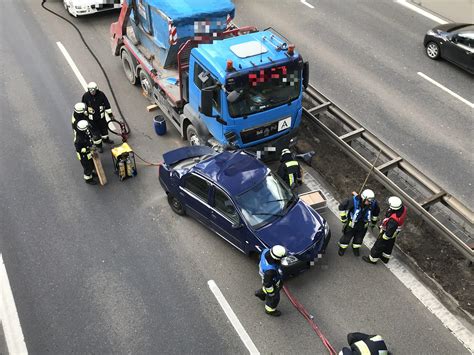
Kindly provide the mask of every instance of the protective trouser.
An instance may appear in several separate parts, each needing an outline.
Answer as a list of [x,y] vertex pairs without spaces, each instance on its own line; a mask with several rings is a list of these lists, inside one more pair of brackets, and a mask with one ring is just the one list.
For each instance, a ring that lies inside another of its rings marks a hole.
[[256,296],[263,300],[265,300],[265,311],[268,313],[275,312],[279,303],[280,299],[280,288],[278,287],[274,287],[274,292],[270,293],[266,293],[263,288],[263,287],[256,291]]
[[106,141],[109,140],[107,123],[105,119],[102,119],[98,120],[90,121],[91,125],[91,129],[92,139],[94,145],[99,148],[102,148],[102,140]]
[[370,261],[376,263],[380,258],[384,263],[388,263],[391,256],[394,245],[395,245],[396,237],[389,238],[382,238],[386,234],[381,233],[376,241],[373,246],[370,253],[369,257]]
[[89,152],[83,153],[77,153],[77,156],[80,161],[82,166],[84,170],[84,180],[88,181],[89,180],[93,179],[93,175],[94,165],[92,158],[92,154],[89,150]]
[[353,249],[359,249],[362,245],[363,240],[367,231],[367,228],[352,228],[348,226],[347,225],[344,229],[343,234],[339,241],[339,244],[340,248],[345,249],[348,247],[352,239],[352,245]]

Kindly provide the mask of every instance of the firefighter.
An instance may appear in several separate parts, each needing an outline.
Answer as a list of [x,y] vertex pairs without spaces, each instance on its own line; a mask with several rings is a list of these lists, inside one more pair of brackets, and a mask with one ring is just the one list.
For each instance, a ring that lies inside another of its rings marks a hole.
[[357,193],[353,193],[353,196],[339,205],[340,219],[343,225],[343,236],[340,238],[338,254],[343,256],[352,239],[352,249],[355,256],[359,256],[362,243],[369,226],[369,224],[372,229],[376,224],[380,210],[373,191],[369,189],[365,189],[359,196]]
[[74,144],[77,152],[77,156],[80,161],[84,171],[84,179],[86,183],[92,185],[96,185],[97,183],[94,179],[94,164],[92,158],[92,154],[91,149],[92,145],[92,141],[89,129],[90,125],[87,119],[83,119],[73,123],[74,131]]
[[370,252],[370,256],[364,256],[362,260],[375,265],[380,258],[385,263],[389,262],[396,239],[403,227],[407,213],[407,209],[403,204],[400,198],[395,196],[393,196],[388,199],[389,207],[380,227],[379,235]]
[[94,82],[90,82],[87,87],[88,91],[82,96],[82,102],[86,104],[93,137],[93,143],[98,148],[99,152],[103,152],[102,145],[103,142],[110,144],[115,143],[109,138],[108,131],[108,121],[113,118],[113,115],[110,104],[105,94],[98,89],[98,85]]
[[389,353],[387,346],[382,336],[378,335],[370,335],[363,333],[356,332],[354,333],[349,333],[347,337],[348,344],[349,344],[351,348],[345,347],[339,352],[339,355],[388,355]]
[[280,245],[276,245],[269,249],[264,249],[261,254],[260,258],[259,269],[260,276],[262,277],[262,287],[255,292],[255,296],[259,298],[263,301],[265,301],[265,313],[269,315],[277,317],[281,315],[281,312],[277,308],[280,298],[280,291],[282,287],[282,275],[280,267],[282,258],[284,258],[287,254],[286,248]]
[[299,185],[301,185],[303,181],[302,176],[302,170],[298,161],[295,160],[290,150],[288,149],[283,149],[281,155],[280,161],[281,163],[278,169],[277,174],[287,183],[290,188],[295,189]]

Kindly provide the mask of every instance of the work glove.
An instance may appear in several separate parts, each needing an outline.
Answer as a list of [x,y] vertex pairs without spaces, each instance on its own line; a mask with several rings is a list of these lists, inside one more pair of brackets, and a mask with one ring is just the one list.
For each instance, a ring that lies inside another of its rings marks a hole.
[[87,149],[86,148],[82,148],[80,152],[82,153],[86,153],[87,151]]

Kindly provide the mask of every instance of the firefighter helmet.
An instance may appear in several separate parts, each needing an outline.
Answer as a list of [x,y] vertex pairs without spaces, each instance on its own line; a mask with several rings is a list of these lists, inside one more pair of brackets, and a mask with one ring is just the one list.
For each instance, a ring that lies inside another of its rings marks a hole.
[[79,121],[78,121],[77,125],[76,125],[78,129],[78,130],[83,131],[85,131],[89,126],[89,124],[87,120],[81,120]]
[[286,148],[281,151],[281,156],[284,156],[286,154],[291,154],[291,151],[288,149]]
[[98,89],[98,87],[97,83],[93,82],[89,82],[87,86],[88,91],[93,95],[95,94]]
[[388,200],[389,206],[391,210],[397,210],[401,208],[402,206],[402,202],[400,198],[395,196],[390,196]]
[[375,196],[375,194],[372,190],[368,189],[365,189],[361,194],[362,199],[365,200],[371,201],[374,200]]
[[280,245],[275,245],[270,249],[270,253],[271,257],[275,260],[280,260],[287,255],[287,251],[286,248]]
[[79,102],[80,103],[76,103],[74,107],[74,111],[77,113],[84,113],[86,109],[86,107],[85,103]]

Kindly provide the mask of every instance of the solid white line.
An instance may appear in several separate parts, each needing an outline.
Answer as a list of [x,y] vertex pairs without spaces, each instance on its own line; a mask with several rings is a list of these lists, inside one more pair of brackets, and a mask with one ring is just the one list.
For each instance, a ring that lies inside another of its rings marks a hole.
[[28,354],[17,311],[3,259],[2,254],[0,254],[0,320],[3,327],[7,347],[10,354]]
[[[435,315],[448,330],[472,353],[474,353],[474,334],[462,324],[455,315],[450,312],[433,294],[430,290],[413,275],[411,271],[400,262],[396,257],[392,256],[389,264],[384,264],[404,286],[408,288],[412,293],[431,313]],[[321,190],[327,198],[328,203],[327,205],[331,212],[339,217],[339,212],[338,207],[339,203],[326,188],[313,177],[309,172],[304,171],[304,180],[310,190]],[[370,249],[375,242],[376,238],[369,232],[365,236],[363,243]]]
[[437,16],[415,5],[410,3],[405,0],[396,0],[396,2],[405,7],[422,15],[440,24],[444,24],[448,23],[448,22]]
[[471,102],[465,99],[444,86],[433,79],[421,72],[417,72],[418,75],[435,85],[459,100],[466,104],[472,108],[474,108],[474,103]]
[[228,318],[244,344],[247,348],[250,354],[256,355],[260,353],[244,328],[228,303],[220,290],[214,280],[209,280],[208,285],[210,289],[214,295]]
[[76,65],[66,49],[62,44],[61,42],[56,42],[57,45],[73,71],[80,83],[84,90],[85,91],[87,91],[87,83]]
[[312,9],[314,9],[314,6],[306,2],[306,0],[300,0],[301,3],[307,6]]

